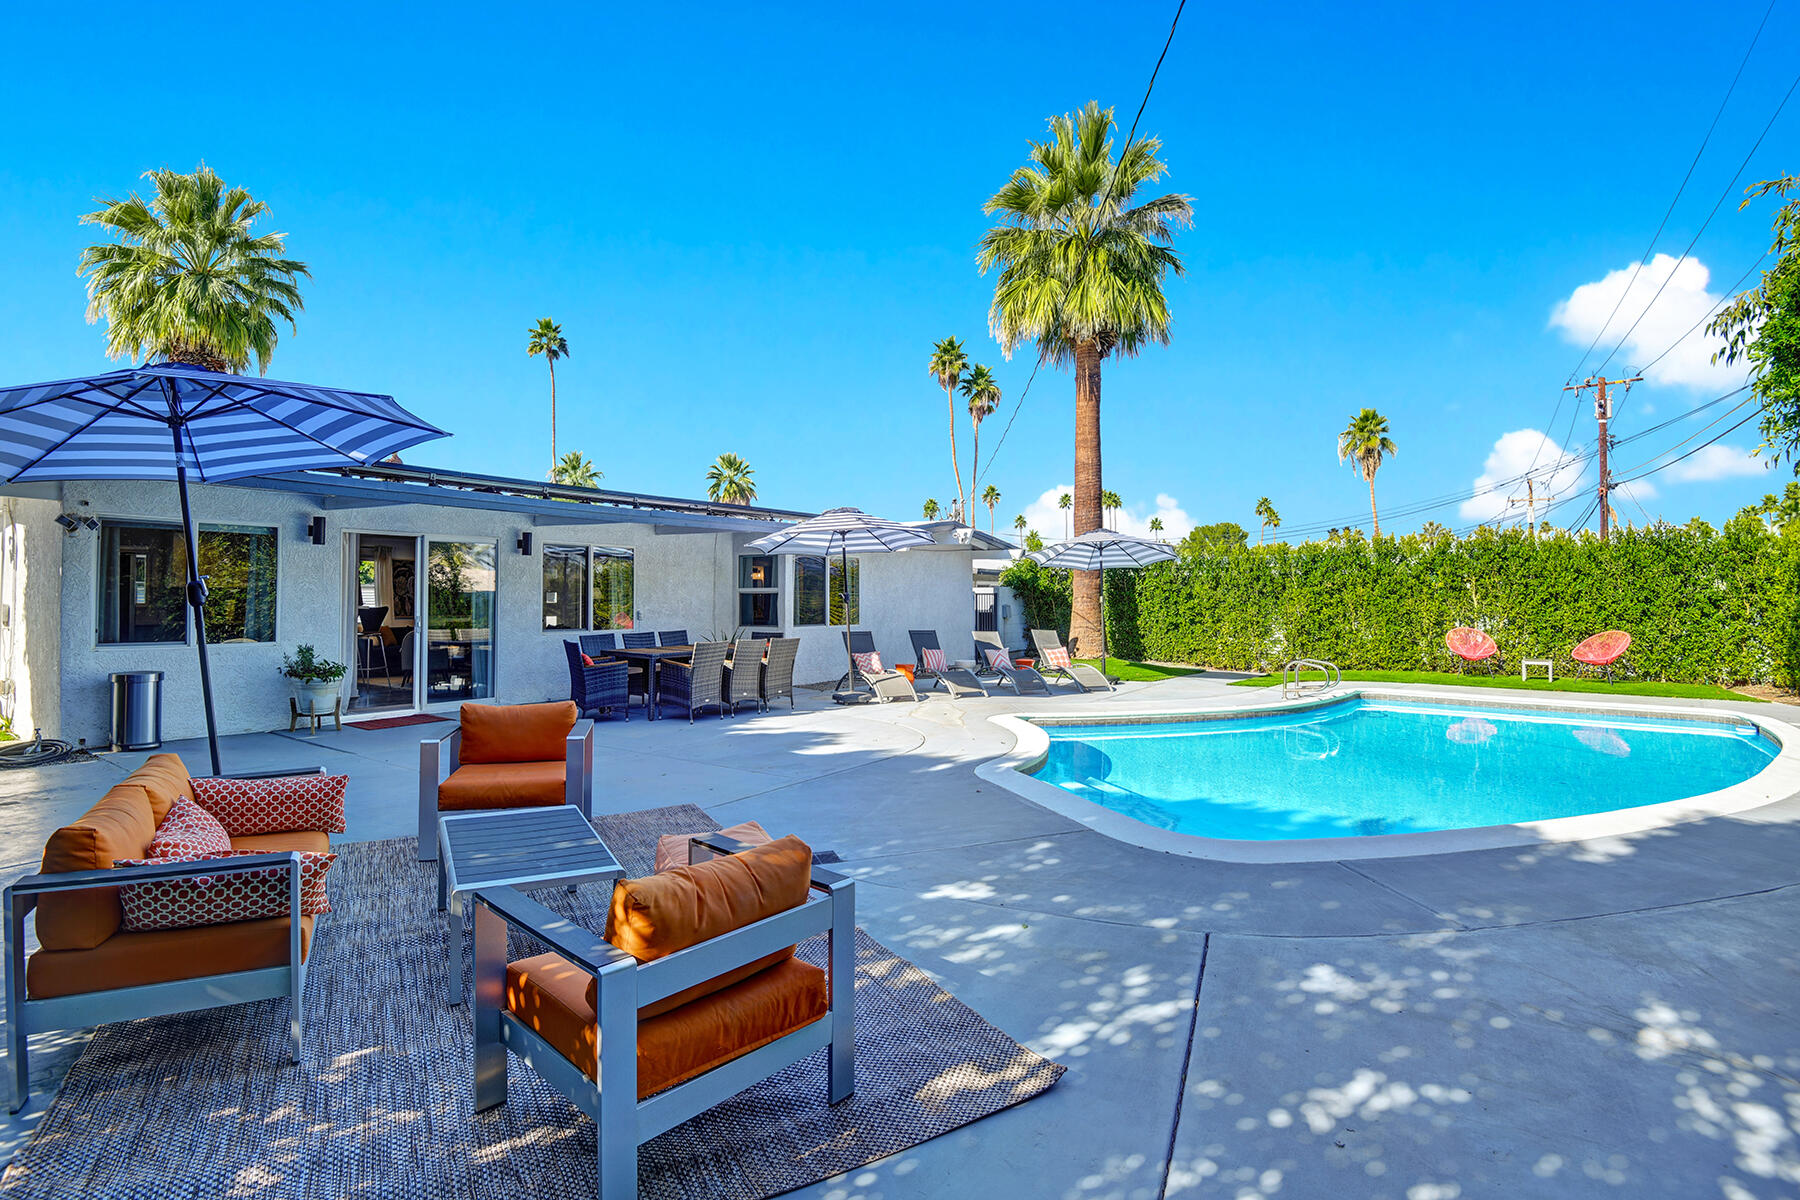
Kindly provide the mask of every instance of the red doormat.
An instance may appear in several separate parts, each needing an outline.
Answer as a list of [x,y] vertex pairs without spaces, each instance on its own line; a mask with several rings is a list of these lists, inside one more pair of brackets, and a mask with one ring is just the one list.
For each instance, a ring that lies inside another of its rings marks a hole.
[[363,730],[376,730],[447,721],[446,717],[423,714],[414,714],[389,718],[347,723],[347,728]]

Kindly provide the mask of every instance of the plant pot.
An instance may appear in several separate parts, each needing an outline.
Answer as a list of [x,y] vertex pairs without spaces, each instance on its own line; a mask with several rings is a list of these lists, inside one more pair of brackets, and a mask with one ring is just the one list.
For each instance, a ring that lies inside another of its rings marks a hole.
[[340,690],[340,683],[333,681],[296,681],[294,685],[294,697],[300,712],[304,714],[327,714],[333,712]]

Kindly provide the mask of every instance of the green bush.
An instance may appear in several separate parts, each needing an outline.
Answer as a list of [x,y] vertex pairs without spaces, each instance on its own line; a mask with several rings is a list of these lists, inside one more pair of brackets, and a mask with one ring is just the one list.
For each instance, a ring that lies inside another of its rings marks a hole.
[[[1615,627],[1632,633],[1629,663],[1642,678],[1687,683],[1800,682],[1800,520],[1776,533],[1754,515],[1740,514],[1719,531],[1702,522],[1618,532],[1609,541],[1563,532],[1534,541],[1522,531],[1481,528],[1468,538],[1413,535],[1371,543],[1357,534],[1324,542],[1224,548],[1135,571],[1110,571],[1106,577],[1110,652],[1130,659],[1200,664],[1223,669],[1273,669],[1292,657],[1317,657],[1362,670],[1454,670],[1458,664],[1442,640],[1451,627],[1468,624],[1493,635],[1508,666],[1522,657],[1553,658],[1561,672],[1575,670],[1568,652],[1586,636]],[[1019,598],[1029,624],[1069,631],[1069,574],[1021,561],[1001,577]]]

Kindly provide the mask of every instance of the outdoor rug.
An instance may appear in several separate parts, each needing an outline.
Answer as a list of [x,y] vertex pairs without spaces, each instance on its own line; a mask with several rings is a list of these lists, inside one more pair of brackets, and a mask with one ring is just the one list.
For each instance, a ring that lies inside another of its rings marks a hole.
[[[512,1061],[508,1104],[477,1117],[472,1112],[469,1010],[442,1002],[443,962],[433,865],[418,863],[413,839],[344,844],[329,879],[334,911],[320,929],[309,972],[305,1064],[288,1065],[283,1048],[286,1004],[276,1001],[105,1026],[75,1061],[52,1107],[0,1182],[5,1200],[28,1197],[430,1197],[439,1198],[593,1197],[594,1125],[526,1066]],[[823,1050],[640,1148],[640,1196],[743,1200],[776,1195],[858,1167],[1043,1093],[1065,1070],[1022,1047],[859,929],[857,935],[857,1092],[851,1101],[829,1108]],[[596,819],[597,829],[630,876],[649,871],[657,834],[718,829],[700,809],[685,805]],[[610,884],[538,891],[535,898],[592,929],[602,929]],[[823,965],[824,939],[802,942],[801,956]]]

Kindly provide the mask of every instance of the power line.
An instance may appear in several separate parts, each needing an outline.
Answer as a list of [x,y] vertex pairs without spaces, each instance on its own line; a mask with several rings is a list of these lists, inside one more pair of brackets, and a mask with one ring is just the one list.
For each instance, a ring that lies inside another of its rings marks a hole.
[[1619,483],[1629,483],[1656,473],[1688,458],[1720,440],[1757,417],[1761,409],[1748,414],[1742,419],[1713,437],[1689,450],[1681,455],[1650,470],[1622,481]]
[[1738,290],[1748,278],[1768,257],[1768,250],[1764,252],[1725,292],[1720,300],[1716,303],[1693,325],[1653,359],[1641,367],[1637,368],[1635,373],[1644,374],[1713,317],[1723,305],[1729,302]]

